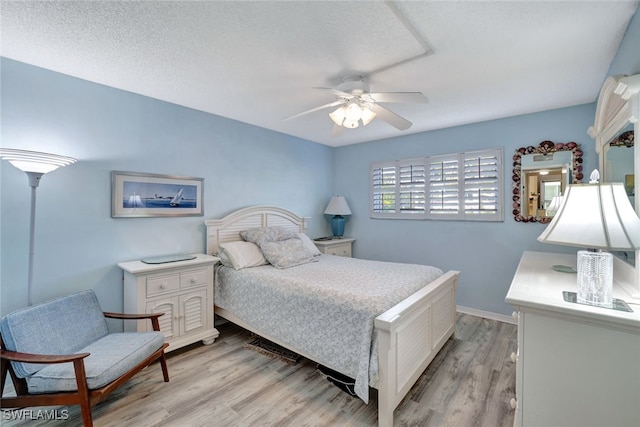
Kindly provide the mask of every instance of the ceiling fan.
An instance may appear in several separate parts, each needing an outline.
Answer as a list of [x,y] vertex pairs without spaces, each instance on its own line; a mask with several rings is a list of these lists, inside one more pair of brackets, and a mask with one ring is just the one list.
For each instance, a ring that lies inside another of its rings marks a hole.
[[335,88],[315,87],[313,89],[331,92],[335,97],[336,101],[284,118],[287,120],[299,117],[317,111],[328,108],[339,107],[333,111],[329,115],[335,124],[332,132],[332,136],[339,136],[345,128],[356,128],[361,125],[366,127],[376,116],[399,130],[405,130],[411,127],[412,123],[383,106],[379,103],[425,103],[429,100],[420,92],[369,92],[369,85],[362,76],[350,76],[343,79],[342,83]]

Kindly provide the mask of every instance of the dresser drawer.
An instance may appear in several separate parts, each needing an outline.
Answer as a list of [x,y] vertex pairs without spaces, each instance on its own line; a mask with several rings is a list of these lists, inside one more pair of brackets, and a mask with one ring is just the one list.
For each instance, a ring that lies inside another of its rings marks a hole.
[[351,257],[351,243],[344,243],[346,244],[333,245],[327,248],[326,250],[326,254],[334,255],[338,256]]
[[180,279],[178,273],[173,275],[150,276],[147,278],[146,289],[146,293],[148,297],[173,291],[178,290],[179,288]]
[[180,274],[180,288],[186,288],[204,285],[208,283],[212,277],[212,271],[208,267],[203,269],[198,269],[186,271]]

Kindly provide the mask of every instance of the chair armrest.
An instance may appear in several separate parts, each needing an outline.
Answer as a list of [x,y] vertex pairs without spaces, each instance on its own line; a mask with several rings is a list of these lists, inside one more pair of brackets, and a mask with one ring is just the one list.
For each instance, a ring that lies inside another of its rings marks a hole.
[[157,318],[165,314],[163,313],[159,313],[137,314],[129,314],[109,312],[103,312],[104,316],[109,318],[124,319],[140,320],[145,319],[150,319]]
[[2,349],[0,352],[0,358],[3,359],[15,362],[52,364],[72,362],[83,359],[90,355],[90,353],[82,353],[63,355],[47,355],[16,352]]
[[160,331],[160,328],[158,318],[165,313],[159,313],[137,314],[128,314],[108,312],[103,312],[104,316],[108,318],[112,318],[128,320],[134,320],[151,319],[152,327],[154,331]]

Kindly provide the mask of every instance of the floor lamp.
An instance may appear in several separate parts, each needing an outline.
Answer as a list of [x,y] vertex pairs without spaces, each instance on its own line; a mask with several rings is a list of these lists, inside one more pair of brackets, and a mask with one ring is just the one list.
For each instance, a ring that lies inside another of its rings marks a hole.
[[0,158],[9,161],[12,165],[26,173],[31,189],[30,232],[29,246],[28,269],[28,281],[27,285],[28,305],[32,305],[33,263],[36,195],[36,189],[42,176],[46,173],[51,172],[59,168],[76,162],[77,160],[73,158],[52,154],[14,149],[0,148]]

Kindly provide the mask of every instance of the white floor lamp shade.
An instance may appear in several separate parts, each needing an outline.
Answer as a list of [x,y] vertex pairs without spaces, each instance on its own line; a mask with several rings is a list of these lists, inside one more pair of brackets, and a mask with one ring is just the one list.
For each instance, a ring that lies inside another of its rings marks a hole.
[[28,272],[27,295],[28,305],[32,306],[33,265],[34,243],[35,218],[36,196],[36,189],[42,176],[46,173],[51,172],[59,168],[76,162],[76,159],[69,157],[46,153],[6,148],[0,148],[0,159],[9,161],[12,165],[26,173],[28,178],[31,192],[30,227],[28,267]]

